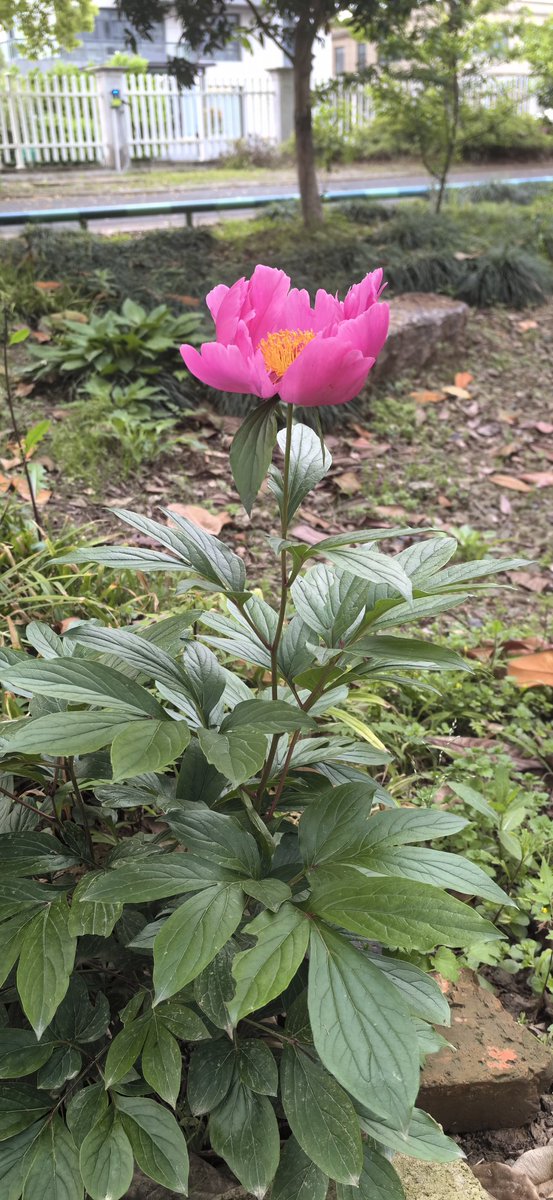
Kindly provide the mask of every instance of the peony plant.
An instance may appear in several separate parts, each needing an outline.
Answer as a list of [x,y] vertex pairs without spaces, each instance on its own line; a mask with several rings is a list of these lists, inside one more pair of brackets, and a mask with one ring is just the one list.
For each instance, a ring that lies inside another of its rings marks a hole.
[[[296,420],[295,406],[346,403],[361,389],[385,339],[388,319],[377,271],[352,288],[343,302],[320,291],[313,306],[282,272],[259,266],[250,280],[215,289],[207,299],[216,324],[216,341],[182,351],[187,367],[207,383],[260,397],[234,439],[230,459],[237,489],[249,513],[266,475],[280,525],[272,542],[280,583],[265,599],[232,548],[174,512],[169,525],[122,509],[120,519],[161,551],[137,544],[81,551],[78,561],[173,575],[187,603],[179,615],[118,630],[94,620],[77,622],[62,635],[35,621],[25,630],[30,651],[0,649],[0,678],[11,696],[1,732],[0,883],[0,1175],[2,1200],[117,1200],[128,1192],[135,1167],[174,1193],[188,1194],[188,1145],[222,1159],[250,1194],[275,1200],[324,1200],[334,1184],[337,1200],[400,1200],[404,1193],[392,1159],[397,1150],[424,1159],[454,1160],[461,1152],[416,1104],[421,1056],[440,1045],[432,1026],[448,1024],[448,1007],[436,980],[419,965],[436,946],[463,947],[498,935],[478,909],[480,897],[503,906],[509,899],[481,869],[456,855],[431,847],[466,824],[457,812],[437,807],[401,807],[380,780],[389,756],[377,733],[348,709],[348,696],[360,682],[390,680],[401,689],[415,672],[467,671],[466,662],[446,647],[400,632],[464,602],[485,576],[518,566],[518,559],[450,564],[457,543],[431,531],[366,529],[324,538],[314,548],[289,533],[290,521],[332,465],[329,451],[311,428]],[[406,542],[400,553],[384,554],[380,543],[391,538]],[[208,601],[190,608],[190,593]]]

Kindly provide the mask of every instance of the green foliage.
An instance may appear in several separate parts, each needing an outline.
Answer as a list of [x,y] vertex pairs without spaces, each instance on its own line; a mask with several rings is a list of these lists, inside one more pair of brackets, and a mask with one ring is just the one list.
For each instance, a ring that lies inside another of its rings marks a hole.
[[35,0],[31,3],[27,0],[2,0],[0,7],[0,26],[6,30],[16,28],[19,43],[26,55],[31,58],[38,58],[42,55],[56,53],[60,47],[72,49],[79,44],[79,34],[93,29],[94,22],[95,6],[88,0],[79,0],[75,3],[69,3],[65,0]]
[[[53,343],[34,347],[32,356],[38,360],[31,374],[38,379],[56,380],[67,372],[81,381],[94,374],[120,385],[142,384],[150,377],[156,380],[156,397],[168,392],[163,383],[164,376],[170,372],[174,375],[178,357],[177,344],[184,339],[200,345],[199,325],[200,316],[190,313],[175,317],[165,304],[148,311],[128,297],[119,312],[109,310],[101,315],[92,314],[84,321],[61,317],[57,338]],[[146,397],[144,393],[135,399],[152,399],[152,393]],[[122,398],[115,391],[114,400]]]
[[551,108],[553,104],[553,18],[549,17],[539,24],[528,21],[524,23],[521,33],[522,49],[523,57],[530,63],[540,104],[545,109]]
[[[360,688],[393,685],[410,696],[412,675],[468,669],[454,651],[398,632],[465,599],[469,582],[521,565],[519,560],[454,563],[455,538],[437,535],[413,542],[414,530],[363,530],[326,538],[315,547],[289,537],[288,524],[333,462],[328,447],[288,409],[286,429],[277,434],[273,411],[264,406],[238,433],[231,461],[241,494],[252,508],[266,472],[280,517],[281,594],[272,605],[248,581],[243,560],[222,542],[180,516],[170,526],[122,509],[117,515],[141,538],[127,546],[91,547],[62,554],[58,570],[71,561],[168,576],[214,598],[210,604],[155,623],[116,628],[97,618],[76,623],[62,636],[37,621],[26,627],[27,649],[0,651],[0,678],[7,692],[9,717],[0,727],[0,940],[4,1021],[0,1038],[0,1170],[9,1163],[11,1200],[52,1194],[124,1197],[135,1164],[151,1179],[179,1195],[187,1192],[187,1137],[221,1155],[247,1191],[296,1200],[294,1179],[306,1194],[324,1200],[331,1179],[343,1200],[359,1185],[359,1195],[401,1198],[401,1185],[385,1154],[388,1147],[448,1162],[459,1151],[415,1105],[421,1049],[432,1021],[448,1021],[444,997],[424,966],[425,956],[446,946],[493,955],[498,936],[481,905],[510,906],[510,898],[484,867],[433,845],[463,836],[469,824],[456,811],[398,806],[372,772],[393,762],[379,735],[352,712]],[[380,541],[410,539],[399,553],[383,554]]]
[[550,266],[535,255],[525,251],[506,248],[497,249],[468,262],[464,278],[457,284],[456,293],[460,298],[477,307],[485,308],[500,304],[515,308],[522,308],[532,304],[542,304],[553,290],[553,272]]
[[138,74],[142,74],[147,71],[148,63],[147,59],[138,54],[122,51],[117,51],[108,59],[105,65],[109,67],[119,68],[127,73]]

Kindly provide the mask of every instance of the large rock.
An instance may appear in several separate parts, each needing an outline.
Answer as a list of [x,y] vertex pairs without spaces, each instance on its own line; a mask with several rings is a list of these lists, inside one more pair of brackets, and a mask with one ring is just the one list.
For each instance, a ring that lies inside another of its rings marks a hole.
[[443,1164],[423,1162],[400,1155],[394,1157],[393,1164],[402,1181],[405,1192],[406,1200],[487,1200],[487,1194],[466,1164],[462,1162]]
[[532,1121],[538,1111],[541,1094],[547,1090],[553,1078],[553,1056],[551,1051],[510,1015],[491,992],[479,987],[476,975],[464,970],[457,985],[447,985],[452,1017],[452,1028],[440,1030],[454,1048],[443,1048],[439,1053],[428,1057],[423,1073],[418,1103],[450,1132],[463,1132],[491,1129],[516,1128]]
[[469,309],[465,303],[445,296],[431,293],[405,293],[390,299],[390,330],[388,338],[371,373],[371,378],[397,376],[407,371],[420,368],[434,355],[436,349],[441,343],[454,344],[462,335],[466,326]]

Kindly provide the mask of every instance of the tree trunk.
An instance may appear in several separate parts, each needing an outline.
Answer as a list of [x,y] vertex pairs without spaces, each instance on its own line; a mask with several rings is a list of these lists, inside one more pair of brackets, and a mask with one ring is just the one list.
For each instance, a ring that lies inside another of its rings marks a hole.
[[294,72],[295,129],[297,171],[303,218],[307,228],[314,227],[323,221],[323,212],[316,172],[312,125],[311,88],[311,75],[314,34],[310,22],[300,19],[296,27],[295,48],[293,64]]

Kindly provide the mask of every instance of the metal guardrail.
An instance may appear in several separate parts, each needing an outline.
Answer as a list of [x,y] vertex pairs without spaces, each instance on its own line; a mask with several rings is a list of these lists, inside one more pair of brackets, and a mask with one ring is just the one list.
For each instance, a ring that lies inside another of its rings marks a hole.
[[[17,225],[77,222],[86,229],[89,221],[117,218],[127,218],[179,214],[185,215],[187,225],[192,226],[194,214],[204,212],[221,212],[262,208],[272,204],[299,200],[299,194],[295,192],[265,196],[240,196],[224,198],[211,198],[108,205],[59,209],[43,209],[0,212],[0,227]],[[368,199],[379,201],[419,197],[431,194],[434,189],[432,184],[414,184],[399,187],[392,186],[347,190],[328,191],[322,194],[322,202],[329,203],[357,199]],[[490,180],[455,181],[446,185],[449,192],[481,187],[493,182],[517,186],[532,184],[553,184],[553,175]]]

